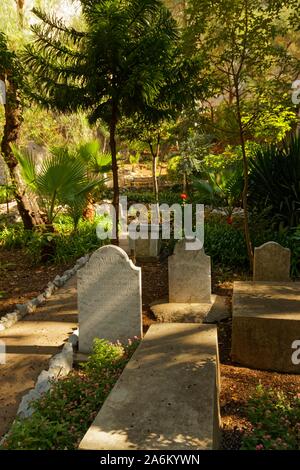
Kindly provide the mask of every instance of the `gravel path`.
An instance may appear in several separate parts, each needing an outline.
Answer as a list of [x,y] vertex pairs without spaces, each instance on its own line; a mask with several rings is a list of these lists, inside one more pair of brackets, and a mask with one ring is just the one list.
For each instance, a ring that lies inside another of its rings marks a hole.
[[0,332],[0,340],[6,344],[6,365],[0,365],[0,437],[7,432],[14,419],[22,397],[33,387],[41,371],[48,368],[49,359],[55,354],[59,352],[64,342],[77,326],[77,310],[76,275],[62,288],[57,291],[45,305],[37,309],[35,313],[28,315],[23,319],[7,330]]

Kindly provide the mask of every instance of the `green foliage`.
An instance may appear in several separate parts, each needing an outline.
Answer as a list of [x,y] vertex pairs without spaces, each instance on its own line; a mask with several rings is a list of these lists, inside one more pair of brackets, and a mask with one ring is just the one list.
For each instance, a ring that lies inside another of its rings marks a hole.
[[104,340],[95,339],[93,353],[86,364],[81,367],[79,371],[73,371],[65,378],[54,383],[52,389],[44,395],[41,400],[34,402],[35,412],[31,417],[23,420],[17,419],[14,423],[5,441],[2,445],[2,450],[75,450],[112,389],[138,344],[136,339],[123,346],[119,344],[114,345]]
[[174,58],[173,49],[177,36],[176,24],[167,9],[158,0],[131,0],[127,2],[116,0],[91,2],[87,0],[81,0],[82,8],[86,24],[81,30],[66,26],[55,17],[38,10],[33,10],[41,22],[33,27],[35,35],[35,42],[27,47],[27,64],[30,72],[34,71],[34,82],[40,83],[39,92],[32,87],[31,96],[47,107],[53,106],[63,111],[85,107],[89,113],[90,121],[95,122],[100,118],[110,124],[114,113],[114,119],[140,111],[142,105],[150,105],[158,99],[161,87],[165,85],[164,72]]
[[286,394],[275,390],[265,389],[261,386],[259,386],[249,402],[246,410],[247,416],[252,425],[252,430],[243,437],[242,446],[243,450],[300,450],[300,395]]
[[[156,203],[155,196],[152,192],[141,190],[137,190],[135,191],[131,190],[127,190],[122,192],[122,196],[126,196],[128,199],[128,203],[135,203],[154,204]],[[164,204],[165,203],[171,205],[177,203],[181,204],[182,201],[180,196],[181,192],[180,188],[176,187],[175,188],[166,190],[162,190],[159,195],[159,204]]]
[[[261,110],[261,112],[254,124],[252,132],[253,132],[253,138],[260,142],[270,142],[268,143],[280,142],[294,129],[299,119],[295,111],[294,107],[290,106],[291,105],[279,104],[274,106],[274,99],[268,103],[265,99],[266,104],[266,108]],[[244,121],[247,122],[252,118],[245,113]],[[287,95],[286,100],[289,104],[290,95]],[[263,104],[263,99],[261,104]]]
[[266,211],[271,222],[278,226],[280,225],[291,228],[296,227],[300,224],[300,138],[296,136],[286,140],[281,146],[271,145],[257,151],[255,159],[251,159],[250,191],[249,200],[252,210],[260,212]]
[[41,167],[38,170],[33,156],[27,151],[21,151],[14,147],[14,153],[20,165],[22,176],[28,187],[37,194],[42,204],[46,211],[49,223],[52,224],[56,217],[62,206],[67,206],[69,213],[73,219],[75,228],[77,228],[79,220],[87,201],[87,197],[96,186],[103,182],[103,179],[90,179],[87,175],[87,165],[79,158],[77,154],[71,154],[67,149],[61,148],[55,148],[51,150],[51,154],[43,160]]
[[218,220],[205,223],[205,251],[210,257],[211,255],[213,265],[222,265],[223,268],[228,268],[234,270],[240,269],[245,270],[249,269],[246,244],[245,242],[243,230],[239,227],[232,226]]
[[240,162],[234,166],[225,168],[220,172],[209,172],[206,176],[206,180],[201,180],[194,178],[193,183],[194,190],[197,192],[197,200],[208,202],[215,208],[223,207],[226,211],[228,216],[231,216],[234,209],[241,206],[243,188],[244,184],[243,179],[243,169]]
[[86,166],[89,172],[93,174],[105,173],[111,170],[111,154],[103,154],[100,149],[100,144],[98,140],[93,140],[88,142],[80,144],[77,148],[77,156]]
[[[249,263],[241,220],[238,216],[233,216],[233,224],[227,224],[223,217],[211,217],[206,219],[205,228],[205,240],[204,244],[206,253],[211,256],[213,265],[221,265],[223,268],[230,269],[234,272],[238,269],[245,270],[249,270]],[[258,247],[269,241],[274,241],[279,243],[283,246],[290,248],[292,252],[292,268],[291,273],[293,277],[299,276],[299,246],[297,233],[284,230],[278,232],[264,226],[257,225],[253,220],[251,227],[251,238],[254,246]],[[292,237],[296,237],[295,241]]]
[[0,185],[0,204],[4,204],[8,202],[10,202],[14,199],[13,192],[13,186],[8,184],[9,185]]
[[86,254],[94,251],[100,247],[102,243],[97,237],[96,232],[97,224],[103,222],[99,217],[92,223],[88,221],[80,221],[76,233],[73,225],[72,218],[60,215],[54,224],[55,229],[55,233],[48,233],[37,231],[29,231],[24,229],[22,224],[16,224],[8,226],[5,225],[0,228],[0,246],[6,249],[25,248],[27,255],[33,264],[39,264],[42,260],[43,249],[50,244],[53,246],[53,251],[49,255],[47,261],[55,264],[66,264],[71,263]]
[[7,249],[21,248],[27,245],[32,236],[32,231],[24,230],[23,224],[8,225],[10,226],[5,225],[0,227],[0,246]]

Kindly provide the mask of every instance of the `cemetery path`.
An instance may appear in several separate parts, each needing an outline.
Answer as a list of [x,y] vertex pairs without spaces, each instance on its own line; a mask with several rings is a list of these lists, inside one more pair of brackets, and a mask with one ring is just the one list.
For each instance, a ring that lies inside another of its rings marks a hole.
[[55,292],[46,304],[37,309],[35,313],[28,315],[8,329],[0,333],[0,340],[6,344],[6,365],[0,365],[0,437],[7,432],[15,417],[22,397],[33,387],[41,371],[48,368],[49,360],[54,354],[58,353],[68,337],[77,326],[77,304],[76,275],[62,288]]

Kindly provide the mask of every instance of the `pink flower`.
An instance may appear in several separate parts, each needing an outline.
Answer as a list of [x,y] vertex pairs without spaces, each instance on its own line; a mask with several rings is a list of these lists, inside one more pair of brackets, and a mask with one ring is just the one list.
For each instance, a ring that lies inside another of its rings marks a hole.
[[260,444],[256,446],[256,450],[259,450],[257,451],[262,450],[264,449],[264,446],[261,444]]

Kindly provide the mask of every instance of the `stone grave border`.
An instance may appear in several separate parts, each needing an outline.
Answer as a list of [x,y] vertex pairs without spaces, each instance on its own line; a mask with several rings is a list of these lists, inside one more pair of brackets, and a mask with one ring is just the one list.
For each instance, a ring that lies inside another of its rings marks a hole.
[[65,271],[62,276],[57,275],[53,281],[48,283],[47,288],[38,296],[27,302],[23,304],[17,304],[14,311],[12,313],[8,313],[2,316],[0,320],[0,332],[5,330],[11,327],[16,323],[27,315],[27,314],[34,313],[38,307],[43,305],[51,298],[55,291],[64,286],[68,280],[72,278],[77,272],[80,269],[89,261],[90,255],[86,255],[78,259],[75,264],[74,267]]

